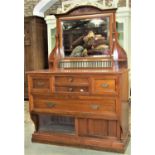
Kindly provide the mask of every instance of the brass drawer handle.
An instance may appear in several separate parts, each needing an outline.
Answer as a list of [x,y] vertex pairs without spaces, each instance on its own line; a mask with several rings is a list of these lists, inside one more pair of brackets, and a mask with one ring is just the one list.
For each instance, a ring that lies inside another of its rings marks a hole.
[[97,110],[101,107],[99,106],[101,105],[94,104],[90,105],[91,109],[96,110]]
[[101,87],[105,88],[109,87],[109,84],[105,83],[104,83],[100,85],[102,86]]
[[50,102],[48,102],[47,105],[48,108],[52,108],[55,107],[56,103]]

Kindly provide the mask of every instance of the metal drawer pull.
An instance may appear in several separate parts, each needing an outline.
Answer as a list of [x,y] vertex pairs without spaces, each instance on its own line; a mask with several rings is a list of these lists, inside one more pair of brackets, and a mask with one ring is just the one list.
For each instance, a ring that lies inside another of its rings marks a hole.
[[47,104],[47,108],[48,107],[50,108],[55,107],[56,103],[48,102]]
[[97,110],[101,107],[99,106],[101,105],[94,104],[90,105],[91,109],[96,110]]
[[109,87],[109,84],[105,83],[104,83],[100,85],[102,86],[101,87],[105,88]]

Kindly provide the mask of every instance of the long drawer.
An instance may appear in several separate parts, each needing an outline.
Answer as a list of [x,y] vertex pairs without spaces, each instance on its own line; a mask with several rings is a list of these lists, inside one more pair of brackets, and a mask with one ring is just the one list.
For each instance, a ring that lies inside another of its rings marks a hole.
[[53,99],[39,98],[34,98],[33,105],[34,109],[44,109],[52,111],[75,112],[95,113],[110,112],[115,113],[116,111],[116,100],[114,99],[96,100],[59,100]]

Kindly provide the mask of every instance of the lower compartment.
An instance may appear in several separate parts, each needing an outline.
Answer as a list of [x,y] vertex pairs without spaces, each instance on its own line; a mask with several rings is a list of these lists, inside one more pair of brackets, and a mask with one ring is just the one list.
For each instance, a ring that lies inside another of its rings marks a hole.
[[74,118],[65,116],[56,116],[46,115],[40,114],[39,117],[39,126],[38,131],[41,132],[47,132],[56,133],[60,133],[75,134],[75,123]]
[[50,115],[44,114],[39,114],[37,115],[38,119],[38,131],[44,132],[59,133],[75,134],[79,136],[88,137],[92,137],[105,138],[114,137],[120,139],[120,129],[119,124],[117,120],[96,119],[88,118],[77,118],[69,116]]
[[128,136],[127,133],[125,139],[121,140],[121,130],[120,125],[118,120],[98,119],[86,118],[82,118],[70,116],[63,116],[51,114],[33,114],[32,116],[36,129],[36,130],[32,136],[32,141],[47,143],[52,143],[56,144],[69,145],[86,147],[94,149],[105,149],[113,151],[124,152],[127,140],[128,140]]

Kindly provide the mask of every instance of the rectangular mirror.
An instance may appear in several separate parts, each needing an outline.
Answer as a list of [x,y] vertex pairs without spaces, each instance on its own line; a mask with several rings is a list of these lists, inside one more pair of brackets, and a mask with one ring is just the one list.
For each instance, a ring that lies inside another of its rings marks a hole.
[[90,17],[79,19],[70,19],[64,20],[66,19],[61,20],[62,30],[62,44],[64,51],[65,58],[66,57],[94,57],[106,55],[110,55],[110,35],[111,37],[110,30],[110,16],[99,16],[101,17],[88,18]]

